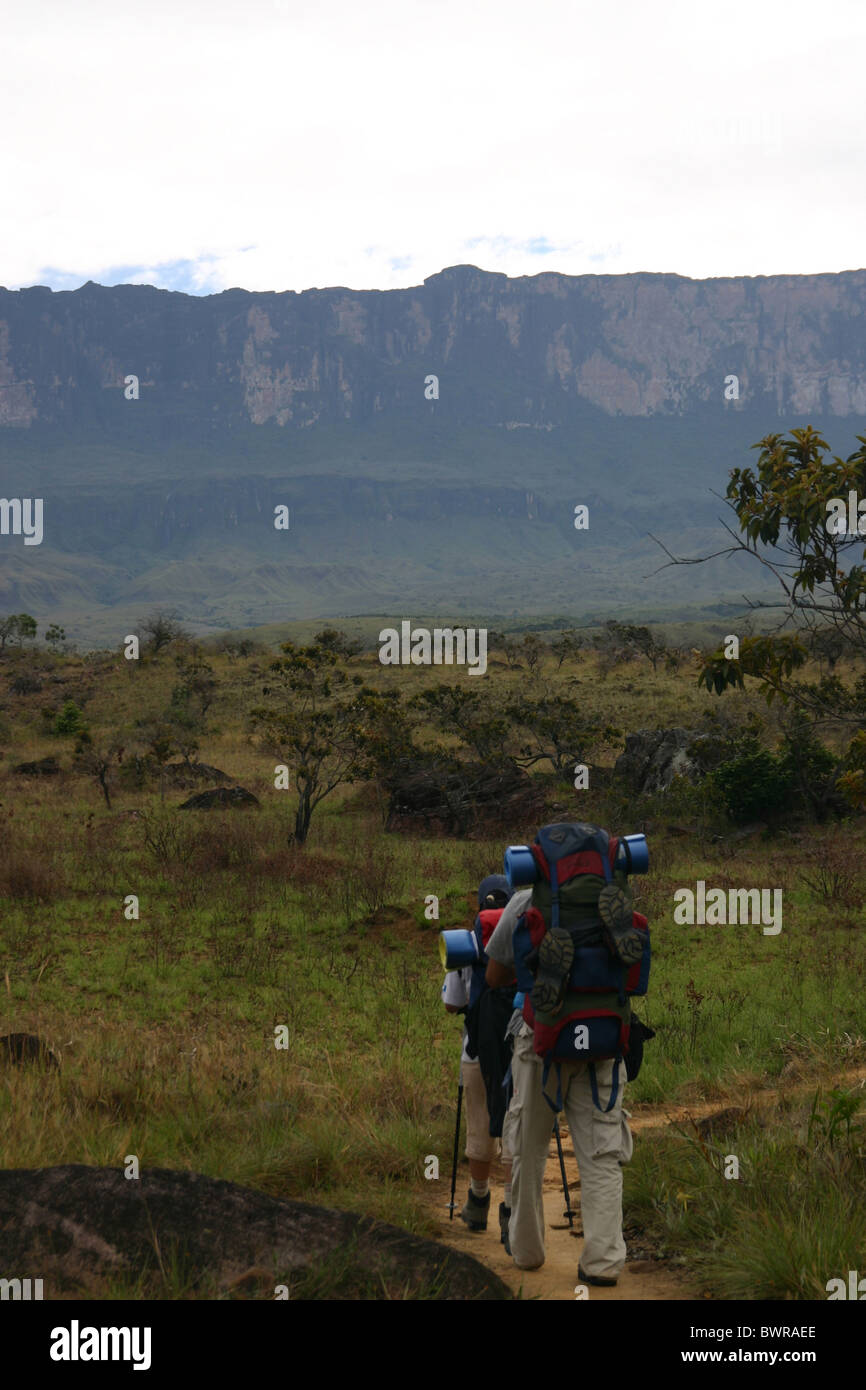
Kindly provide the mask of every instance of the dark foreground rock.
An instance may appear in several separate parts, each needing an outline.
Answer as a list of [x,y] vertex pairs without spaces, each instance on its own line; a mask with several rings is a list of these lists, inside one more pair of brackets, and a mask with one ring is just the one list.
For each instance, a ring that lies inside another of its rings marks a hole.
[[60,1062],[56,1055],[46,1043],[36,1035],[24,1033],[14,1033],[0,1037],[0,1065],[7,1064],[17,1065],[31,1063],[59,1070]]
[[40,777],[58,775],[61,771],[60,764],[54,756],[48,756],[42,759],[30,762],[25,762],[17,765],[13,768],[14,774],[33,777]]
[[179,809],[241,808],[251,806],[259,806],[259,801],[253,794],[241,787],[221,787],[199,793],[181,804]]
[[343,1270],[380,1285],[383,1299],[408,1290],[421,1297],[484,1301],[512,1298],[504,1283],[472,1257],[369,1218],[290,1201],[279,1201],[232,1183],[189,1172],[160,1169],[146,1170],[138,1180],[126,1179],[120,1169],[68,1165],[40,1170],[0,1170],[0,1269],[37,1271],[45,1282],[45,1298],[80,1288],[95,1288],[104,1276],[140,1276],[175,1260],[193,1284],[215,1282],[220,1289],[238,1285],[247,1274],[272,1271],[274,1285],[311,1272],[320,1273],[333,1258]]

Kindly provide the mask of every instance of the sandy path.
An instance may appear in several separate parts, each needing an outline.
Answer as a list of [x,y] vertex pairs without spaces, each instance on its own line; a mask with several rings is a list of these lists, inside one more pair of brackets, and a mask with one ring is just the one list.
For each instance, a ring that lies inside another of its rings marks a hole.
[[[459,1218],[458,1213],[466,1198],[469,1170],[461,1164],[455,1200],[458,1204],[453,1221],[449,1221],[447,1189],[444,1206],[441,1194],[434,1201],[441,1239],[454,1248],[472,1255],[501,1277],[515,1293],[521,1290],[523,1299],[574,1300],[579,1258],[583,1245],[579,1206],[580,1183],[567,1129],[561,1116],[561,1127],[569,1192],[574,1218],[572,1231],[564,1215],[565,1207],[555,1141],[551,1141],[543,1194],[546,1230],[546,1261],[537,1271],[518,1270],[500,1242],[497,1211],[502,1197],[502,1172],[498,1164],[494,1164],[491,1180],[491,1212],[487,1232],[471,1232]],[[615,1288],[588,1288],[588,1299],[608,1301],[693,1299],[697,1296],[687,1285],[685,1279],[661,1262],[649,1260],[628,1260]]]
[[[574,1214],[573,1230],[564,1215],[565,1208],[555,1140],[551,1140],[543,1194],[546,1230],[546,1263],[537,1271],[518,1271],[500,1243],[497,1212],[502,1196],[502,1170],[494,1163],[491,1181],[491,1212],[487,1232],[473,1234],[456,1215],[450,1222],[447,1206],[450,1173],[443,1202],[441,1191],[432,1199],[443,1242],[475,1257],[500,1276],[515,1293],[521,1290],[523,1299],[574,1300],[579,1257],[583,1246],[579,1207],[580,1182],[565,1119],[560,1117],[570,1198]],[[866,1082],[866,1067],[859,1066],[830,1077],[791,1078],[783,1087],[768,1089],[732,1087],[729,1093],[708,1102],[676,1103],[648,1106],[633,1111],[630,1125],[634,1134],[713,1115],[731,1106],[760,1109],[775,1106],[783,1093],[787,1098],[794,1092]],[[628,1259],[615,1288],[588,1288],[589,1300],[612,1301],[696,1300],[699,1296],[684,1272],[658,1260]],[[468,1184],[468,1167],[461,1163],[455,1200],[462,1207]]]

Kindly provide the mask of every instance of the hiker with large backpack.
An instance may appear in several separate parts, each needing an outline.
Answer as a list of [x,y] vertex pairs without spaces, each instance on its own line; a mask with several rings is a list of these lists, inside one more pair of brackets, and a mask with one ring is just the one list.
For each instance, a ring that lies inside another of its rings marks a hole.
[[577,1276],[587,1284],[615,1285],[627,1253],[622,1232],[622,1165],[630,1160],[633,1145],[622,1100],[627,1073],[634,1075],[642,1038],[651,1034],[631,1019],[631,998],[646,993],[651,958],[647,919],[634,911],[627,874],[647,871],[648,859],[643,835],[617,839],[593,824],[575,823],[543,827],[532,846],[511,847],[506,855],[506,870],[514,892],[487,945],[487,982],[494,988],[504,986],[516,973],[523,1020],[516,1035],[512,1065],[513,1093],[503,1136],[514,1156],[509,1237],[514,1261],[521,1269],[536,1269],[545,1261],[543,1181],[555,1118],[564,1109],[580,1173],[584,1242]]
[[[442,998],[448,1013],[465,1013],[459,1096],[465,1090],[467,1123],[466,1155],[470,1169],[470,1188],[460,1216],[472,1231],[486,1231],[490,1204],[489,1178],[492,1161],[499,1150],[506,1107],[505,1093],[502,1084],[510,1057],[503,1055],[505,1029],[513,1011],[513,973],[506,990],[490,990],[484,977],[487,964],[486,946],[512,893],[505,875],[490,875],[478,887],[478,913],[471,933],[443,933],[443,937],[458,936],[473,937],[472,963],[460,969],[449,969],[442,987]],[[504,1140],[500,1148],[504,1172],[504,1199],[499,1208],[500,1240],[507,1246],[507,1235],[511,1212],[511,1154]]]

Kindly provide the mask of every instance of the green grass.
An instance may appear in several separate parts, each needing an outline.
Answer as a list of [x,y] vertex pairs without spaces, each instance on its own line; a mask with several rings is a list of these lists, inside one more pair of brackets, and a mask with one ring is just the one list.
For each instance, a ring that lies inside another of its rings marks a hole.
[[[221,689],[200,759],[225,769],[262,799],[258,812],[178,813],[179,793],[117,789],[109,812],[95,783],[68,771],[56,782],[28,782],[11,774],[11,764],[55,751],[68,769],[70,741],[46,736],[40,706],[60,707],[71,691],[59,684],[31,697],[3,696],[9,735],[0,782],[0,1032],[33,1031],[51,1040],[64,1056],[59,1078],[8,1071],[0,1076],[0,1166],[23,1167],[79,1162],[119,1166],[133,1153],[144,1167],[186,1168],[291,1198],[367,1213],[423,1235],[436,1231],[430,1192],[446,1200],[461,1025],[441,1008],[437,932],[472,920],[476,884],[500,863],[503,846],[535,833],[535,824],[516,824],[499,840],[462,841],[385,833],[373,792],[345,787],[320,806],[305,850],[288,848],[292,796],[273,790],[272,765],[250,736],[245,711],[257,700],[264,659],[236,660],[214,658]],[[829,854],[840,831],[821,828],[805,843],[782,834],[732,845],[712,839],[727,828],[716,807],[682,788],[644,807],[596,791],[587,806],[560,783],[552,794],[576,813],[627,831],[650,815],[651,875],[635,882],[637,905],[651,918],[654,958],[651,992],[636,1010],[656,1030],[628,1106],[709,1098],[736,1104],[747,1085],[832,1080],[866,1059],[863,932],[856,913],[820,901],[801,879],[805,853]],[[785,1114],[744,1143],[740,1184],[720,1180],[693,1144],[655,1132],[642,1138],[626,1180],[626,1215],[698,1272],[717,1297],[816,1297],[817,1280],[866,1265],[856,1232],[865,1229],[863,1159],[801,1141],[798,1117]],[[579,678],[581,698],[623,729],[695,721],[713,702],[687,672],[655,676],[634,664],[604,679],[586,659],[549,680]],[[52,669],[83,690],[90,725],[122,725],[165,700],[175,673],[169,658],[131,670],[123,660],[57,662]],[[778,886],[784,889],[784,930],[770,938],[758,927],[675,927],[672,892],[702,878],[711,886]],[[421,687],[430,672],[391,672],[370,657],[355,662],[368,680]],[[866,832],[860,820],[845,827],[845,844],[861,884]],[[440,1184],[423,1180],[426,1155],[440,1157]],[[725,707],[741,718],[755,698],[737,693]],[[700,833],[676,839],[664,827],[682,819]],[[424,921],[424,898],[439,896],[440,921]],[[122,906],[128,894],[139,896],[140,920],[127,920]],[[502,667],[494,675],[503,687],[525,678]],[[288,1028],[288,1049],[275,1049],[275,1028]],[[348,1272],[329,1274],[334,1289]]]
[[[682,1125],[679,1134],[661,1133],[636,1145],[634,1158],[625,1175],[625,1200],[628,1213],[657,1244],[661,1254],[687,1267],[702,1292],[715,1299],[772,1300],[827,1299],[827,1281],[866,1266],[866,1184],[863,1177],[866,1136],[862,1122],[849,1139],[809,1128],[809,1107],[794,1099],[753,1116],[735,1132],[706,1143]],[[738,1159],[739,1177],[727,1176],[737,1171],[729,1158]]]

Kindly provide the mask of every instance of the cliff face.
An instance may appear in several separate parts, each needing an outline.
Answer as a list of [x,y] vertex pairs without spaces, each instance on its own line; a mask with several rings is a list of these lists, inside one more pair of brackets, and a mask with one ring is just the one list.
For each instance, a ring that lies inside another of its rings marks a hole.
[[[726,561],[659,574],[659,535],[679,554],[719,550],[718,502],[731,468],[755,462],[749,447],[766,434],[809,423],[824,431],[833,452],[848,454],[866,428],[866,273],[697,282],[666,275],[508,278],[461,265],[401,291],[319,290],[258,294],[237,289],[202,298],[137,286],[0,291],[0,498],[44,501],[44,543],[31,545],[12,532],[0,534],[0,613],[28,611],[42,621],[60,621],[77,641],[111,640],[154,605],[175,607],[198,629],[350,613],[664,614],[741,595],[751,578]],[[590,507],[589,530],[574,529],[575,505]],[[290,530],[273,526],[277,506],[290,508]]]
[[[575,420],[590,406],[609,416],[683,415],[714,401],[729,410],[758,408],[777,417],[815,413],[839,417],[866,413],[866,272],[694,281],[671,275],[585,276],[542,275],[513,279],[461,265],[434,275],[417,288],[389,291],[311,290],[300,293],[252,293],[237,289],[204,299],[135,285],[54,293],[42,287],[0,294],[0,425],[21,430],[43,423],[65,429],[121,423],[126,375],[134,374],[152,417],[181,418],[193,411],[218,431],[267,424],[299,430],[413,419],[550,431]],[[425,397],[425,378],[438,376],[439,399]],[[738,377],[738,397],[725,400],[725,377]]]

